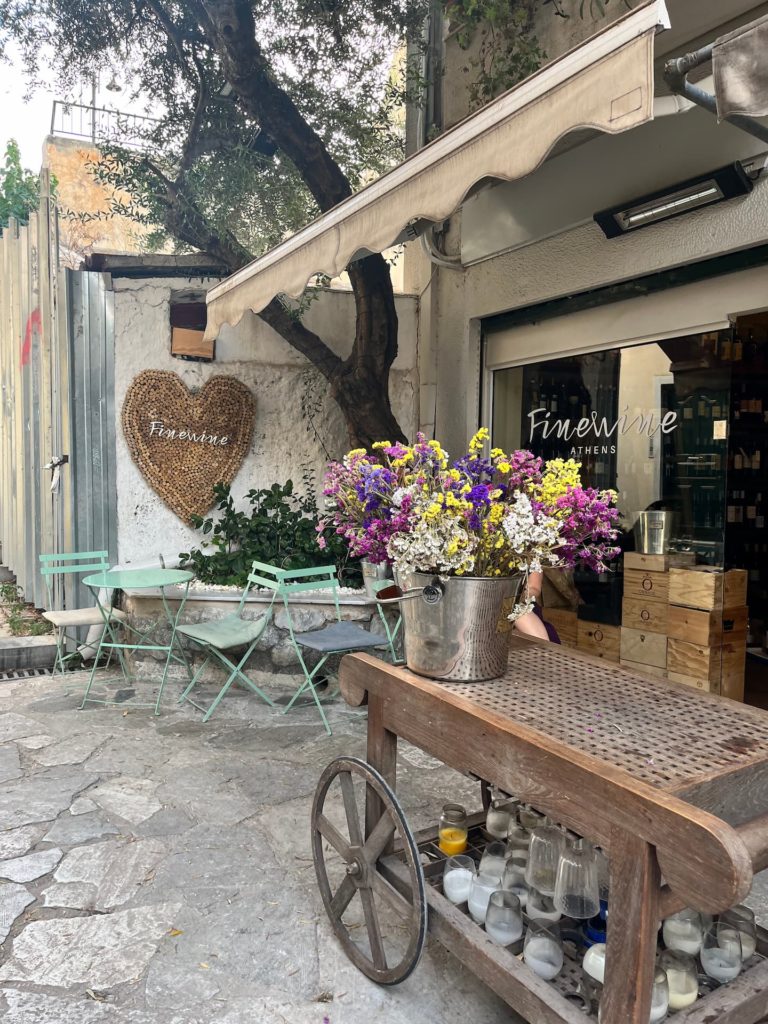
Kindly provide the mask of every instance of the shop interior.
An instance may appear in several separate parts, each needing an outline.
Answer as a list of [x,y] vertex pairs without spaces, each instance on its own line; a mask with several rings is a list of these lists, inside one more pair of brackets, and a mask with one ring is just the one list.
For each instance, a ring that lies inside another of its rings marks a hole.
[[[683,558],[699,565],[747,570],[744,673],[746,702],[768,708],[768,535],[765,530],[768,479],[768,311],[738,318],[729,330],[678,337],[498,370],[493,374],[492,444],[509,449],[526,447],[545,459],[573,457],[582,464],[582,477],[589,486],[616,489],[622,518],[621,546],[624,552],[637,551],[639,512],[666,512],[664,550],[671,565]],[[622,599],[626,597],[621,562],[615,571],[603,576],[578,571],[573,579],[579,596],[578,618],[616,628],[622,626]]]

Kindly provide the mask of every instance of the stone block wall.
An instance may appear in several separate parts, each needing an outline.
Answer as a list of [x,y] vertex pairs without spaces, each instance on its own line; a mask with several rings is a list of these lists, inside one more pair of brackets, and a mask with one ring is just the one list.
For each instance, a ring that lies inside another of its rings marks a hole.
[[[290,640],[287,613],[282,603],[275,603],[273,617],[245,666],[246,673],[258,686],[266,687],[267,691],[295,689],[302,676],[295,649]],[[235,613],[240,595],[198,592],[186,602],[180,622],[186,624],[214,621]],[[321,628],[337,619],[333,599],[317,598],[290,604],[295,634]],[[159,594],[135,593],[124,595],[123,606],[133,627],[143,631],[164,620],[163,606]],[[340,599],[342,618],[359,623],[364,628],[381,636],[386,646],[385,630],[378,611],[361,596],[343,595]],[[131,657],[137,678],[148,678],[158,673],[158,663],[150,654],[138,652]],[[243,613],[246,619],[257,619],[269,608],[271,598],[258,594],[248,600]],[[201,681],[213,684],[224,682],[223,667],[212,662],[205,669]],[[184,640],[184,646],[194,672],[205,658],[200,648]],[[186,670],[178,661],[171,664],[169,678],[181,682],[186,679]],[[163,625],[154,635],[163,643],[168,643],[170,629]],[[320,656],[315,652],[307,650],[303,653],[308,666],[316,664]],[[335,674],[341,656],[335,656],[328,661],[329,674]],[[173,596],[167,601],[174,615],[179,607],[179,596]],[[388,659],[388,646],[368,653]],[[396,621],[396,612],[387,611],[391,625]]]

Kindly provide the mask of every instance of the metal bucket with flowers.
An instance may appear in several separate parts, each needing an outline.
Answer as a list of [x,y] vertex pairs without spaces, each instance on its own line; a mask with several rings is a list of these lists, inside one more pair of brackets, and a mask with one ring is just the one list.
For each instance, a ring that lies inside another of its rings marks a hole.
[[419,435],[414,445],[375,443],[372,454],[358,448],[327,468],[324,490],[328,512],[320,530],[331,524],[349,544],[351,554],[374,564],[393,563],[398,589],[391,598],[386,590],[378,593],[381,601],[400,600],[403,609],[406,665],[413,671],[437,679],[468,682],[499,677],[506,669],[511,621],[531,611],[531,603],[516,596],[527,591],[527,576],[547,566],[585,566],[602,573],[617,553],[615,493],[582,486],[579,463],[557,459],[545,463],[528,450],[508,454],[497,448],[485,454],[489,432],[483,427],[471,440],[468,452],[452,463],[439,443]]

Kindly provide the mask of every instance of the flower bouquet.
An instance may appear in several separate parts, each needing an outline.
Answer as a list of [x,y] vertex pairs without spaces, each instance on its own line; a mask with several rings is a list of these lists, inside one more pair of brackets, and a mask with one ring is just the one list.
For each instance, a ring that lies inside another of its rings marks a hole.
[[[376,443],[371,454],[360,448],[349,452],[341,462],[330,463],[324,482],[327,512],[317,531],[332,527],[348,543],[351,555],[377,563],[390,560],[401,585],[420,583],[423,576],[451,579],[510,581],[549,566],[584,566],[602,573],[617,554],[615,492],[582,487],[579,463],[557,459],[545,463],[529,451],[504,452],[498,448],[483,454],[490,433],[483,427],[471,440],[468,452],[451,463],[439,443],[418,435],[415,445]],[[531,608],[528,601],[516,603],[509,616],[513,619]],[[409,631],[406,614],[406,653],[408,657]]]

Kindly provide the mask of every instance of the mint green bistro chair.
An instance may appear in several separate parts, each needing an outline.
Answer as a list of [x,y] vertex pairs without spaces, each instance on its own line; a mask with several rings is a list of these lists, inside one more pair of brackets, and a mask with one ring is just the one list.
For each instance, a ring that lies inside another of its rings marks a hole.
[[[394,623],[390,624],[382,604],[377,601],[377,609],[386,634],[392,657],[392,664],[405,664],[405,659],[400,657],[396,654],[395,643],[402,628],[403,622],[402,612],[398,610]],[[378,595],[381,591],[395,585],[395,581],[390,579],[372,581],[372,586],[374,593]]]
[[[66,664],[79,656],[78,651],[67,652],[67,645],[69,641],[77,646],[80,641],[77,634],[78,629],[104,625],[104,616],[98,604],[87,608],[66,608],[59,610],[51,609],[43,612],[43,618],[52,623],[55,629],[57,653],[52,674],[64,673]],[[109,570],[108,551],[89,551],[39,555],[40,571],[46,585],[49,606],[54,604],[53,584],[56,577]],[[112,617],[122,622],[126,616],[120,609],[113,609]]]
[[[249,689],[255,693],[271,707],[275,707],[274,703],[242,670],[272,618],[272,608],[275,596],[264,614],[253,620],[243,618],[243,610],[248,593],[258,578],[251,573],[236,612],[211,622],[178,626],[176,631],[202,648],[206,653],[206,657],[179,699],[180,704],[187,701],[204,713],[203,722],[207,722],[234,682],[239,679]],[[191,698],[191,694],[205,668],[211,660],[215,660],[229,670],[229,674],[215,699],[207,709]],[[228,653],[244,648],[244,652],[236,664],[228,657]]]
[[[387,636],[371,633],[356,623],[342,620],[338,594],[339,586],[335,565],[295,570],[287,570],[254,561],[251,580],[258,585],[274,590],[275,597],[282,600],[285,609],[290,638],[298,657],[304,678],[283,712],[288,713],[302,694],[309,689],[316,704],[327,733],[332,734],[315,682],[320,671],[331,656],[376,648],[389,647],[393,662],[396,658],[393,639],[387,626]],[[331,591],[337,620],[320,629],[299,633],[294,630],[290,598],[311,591]],[[303,654],[306,649],[321,655],[316,664],[310,669]]]

